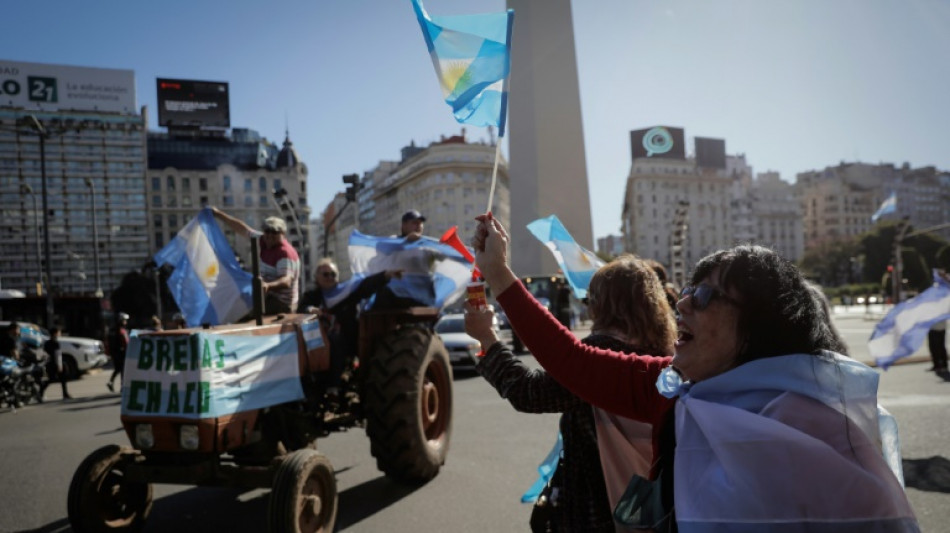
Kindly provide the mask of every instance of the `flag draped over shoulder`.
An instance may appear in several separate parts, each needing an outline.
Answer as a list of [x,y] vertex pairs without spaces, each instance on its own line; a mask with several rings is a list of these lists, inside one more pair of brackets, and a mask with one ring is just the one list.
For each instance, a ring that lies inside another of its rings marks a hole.
[[403,270],[402,279],[391,279],[388,286],[396,296],[415,299],[424,305],[441,308],[452,303],[464,292],[471,275],[472,264],[451,246],[425,236],[414,242],[408,242],[404,237],[378,237],[366,235],[354,230],[350,236],[348,250],[353,278],[349,281],[354,287],[367,276],[386,270]]
[[869,341],[869,353],[881,367],[886,369],[899,359],[913,354],[921,345],[931,327],[936,323],[950,319],[950,281],[942,277],[934,270],[934,285],[917,296],[894,307],[875,328]]
[[450,16],[430,16],[425,10],[420,0],[412,0],[414,10],[418,20],[447,104],[451,107],[456,120],[460,123],[482,126],[494,125],[498,127],[500,136],[504,135],[506,118],[511,31],[514,13],[511,9],[502,13]]
[[240,267],[231,248],[216,222],[210,208],[203,208],[176,236],[173,240],[154,256],[154,260],[158,265],[171,264],[175,269],[168,281],[168,286],[188,325],[194,327],[203,324],[217,325],[236,321],[248,313],[252,306],[251,275]]
[[592,275],[605,263],[592,252],[578,245],[555,214],[548,217],[536,220],[527,225],[527,229],[553,253],[558,264],[577,298],[582,299],[587,296],[587,291]]
[[897,201],[896,192],[892,192],[888,198],[884,200],[877,211],[872,216],[870,221],[875,222],[882,216],[888,214],[895,213],[897,209]]

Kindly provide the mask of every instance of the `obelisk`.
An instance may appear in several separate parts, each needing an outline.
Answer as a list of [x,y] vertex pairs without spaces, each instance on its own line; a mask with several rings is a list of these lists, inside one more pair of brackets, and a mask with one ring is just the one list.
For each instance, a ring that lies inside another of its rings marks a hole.
[[555,213],[580,246],[593,250],[593,240],[577,67],[570,0],[507,0],[508,7],[515,10],[509,94],[509,163],[511,214],[511,257],[513,270],[520,276],[556,273],[558,269],[552,255],[525,227],[532,221]]

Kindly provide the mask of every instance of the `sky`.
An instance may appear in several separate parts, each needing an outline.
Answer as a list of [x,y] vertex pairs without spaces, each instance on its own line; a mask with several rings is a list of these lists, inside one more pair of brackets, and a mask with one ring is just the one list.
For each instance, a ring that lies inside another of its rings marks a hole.
[[[659,125],[684,127],[689,147],[693,136],[723,138],[728,154],[743,154],[756,173],[772,170],[791,182],[797,173],[853,161],[950,167],[950,1],[932,0],[572,0],[584,138],[594,238],[619,233],[622,196],[631,161],[629,131]],[[316,216],[343,186],[342,175],[370,170],[381,160],[399,160],[399,149],[412,142],[422,146],[462,131],[445,105],[410,0],[268,0],[130,2],[126,0],[34,0],[4,2],[4,28],[0,35],[0,59],[135,70],[137,103],[148,107],[150,128],[157,129],[155,79],[161,77],[229,82],[232,127],[249,127],[280,144],[286,127],[300,157],[309,167],[308,200]],[[503,0],[425,0],[425,7],[433,16],[502,11]],[[485,128],[465,127],[470,142],[489,138]]]

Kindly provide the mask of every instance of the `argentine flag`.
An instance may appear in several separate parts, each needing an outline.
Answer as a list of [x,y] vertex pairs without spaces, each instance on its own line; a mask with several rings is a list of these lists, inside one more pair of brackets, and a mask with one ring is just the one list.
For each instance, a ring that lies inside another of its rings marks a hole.
[[573,291],[576,298],[581,299],[587,297],[587,291],[592,275],[606,263],[593,253],[578,245],[555,214],[548,217],[536,220],[527,225],[527,229],[552,252],[559,266],[563,272]]
[[423,7],[420,0],[411,0],[447,104],[451,107],[456,120],[460,123],[482,126],[493,125],[499,127],[499,136],[504,136],[506,119],[511,30],[514,16],[513,10],[501,13],[471,15],[430,17]]
[[869,341],[869,352],[879,366],[886,369],[899,359],[913,354],[921,345],[925,336],[933,325],[950,319],[950,282],[934,270],[934,286],[915,297],[894,307],[875,328]]
[[871,220],[872,222],[876,222],[882,215],[895,213],[897,209],[897,202],[896,191],[891,193],[889,197],[882,203],[877,211],[872,215]]
[[206,207],[180,231],[173,240],[154,256],[154,260],[158,265],[171,264],[175,269],[168,281],[168,286],[188,325],[194,327],[204,324],[216,325],[234,322],[247,314],[252,308],[251,274],[243,270],[237,262],[233,251],[214,219],[211,208]]
[[[354,230],[350,236],[348,250],[353,277],[349,282],[351,293],[361,280],[380,271],[403,269],[402,279],[391,279],[388,286],[396,296],[415,299],[424,305],[441,308],[454,302],[464,291],[471,276],[472,264],[451,246],[425,236],[414,242],[408,242],[403,237],[378,237],[366,235]],[[338,300],[345,296],[333,296]]]

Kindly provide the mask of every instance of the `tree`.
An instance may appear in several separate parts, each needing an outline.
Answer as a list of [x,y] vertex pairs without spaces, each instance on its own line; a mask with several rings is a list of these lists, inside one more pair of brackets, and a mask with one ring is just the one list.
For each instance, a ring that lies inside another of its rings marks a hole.
[[831,242],[827,242],[808,251],[803,258],[799,265],[807,277],[817,281],[824,286],[837,286],[858,281],[853,279],[852,270],[853,261],[860,253],[860,247],[858,241],[851,239],[842,239]]

